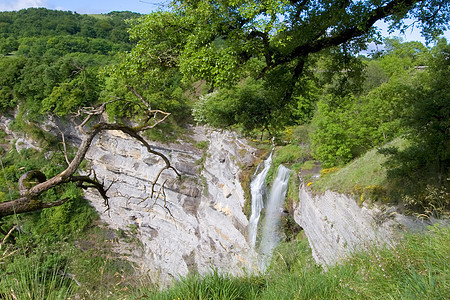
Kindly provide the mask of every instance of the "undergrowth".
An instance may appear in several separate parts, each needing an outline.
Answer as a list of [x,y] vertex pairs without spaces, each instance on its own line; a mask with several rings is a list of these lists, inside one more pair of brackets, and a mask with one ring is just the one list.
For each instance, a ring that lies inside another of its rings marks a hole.
[[[108,233],[108,229],[99,227],[97,213],[83,197],[79,188],[72,183],[44,193],[45,201],[56,201],[62,197],[70,199],[63,205],[25,214],[7,216],[0,219],[0,299],[69,299],[78,294],[78,298],[100,299],[134,284],[134,270],[129,262],[123,260],[111,250],[118,236]],[[62,171],[66,164],[62,154],[50,149],[47,156],[32,149],[27,149],[17,152],[13,149],[1,156],[0,183],[0,202],[14,199],[18,196],[17,189],[18,178],[25,172],[38,169],[45,173],[48,179]]]

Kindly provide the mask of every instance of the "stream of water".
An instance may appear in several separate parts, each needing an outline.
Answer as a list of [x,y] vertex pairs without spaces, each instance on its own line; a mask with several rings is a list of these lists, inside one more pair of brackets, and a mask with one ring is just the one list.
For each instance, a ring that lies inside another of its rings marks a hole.
[[[272,160],[272,152],[269,157],[263,162],[259,164],[250,185],[251,195],[251,215],[249,221],[249,242],[251,247],[255,247],[256,240],[257,234],[257,229],[260,217],[261,211],[264,206],[264,197],[266,193],[265,179],[270,168]],[[264,167],[262,171],[260,171],[262,164]]]
[[291,170],[281,165],[277,169],[276,177],[273,183],[269,198],[267,202],[264,219],[259,253],[260,257],[259,264],[260,271],[265,271],[266,268],[272,256],[272,252],[274,248],[279,242],[281,238],[280,232],[280,226],[281,212],[284,202],[287,190]]

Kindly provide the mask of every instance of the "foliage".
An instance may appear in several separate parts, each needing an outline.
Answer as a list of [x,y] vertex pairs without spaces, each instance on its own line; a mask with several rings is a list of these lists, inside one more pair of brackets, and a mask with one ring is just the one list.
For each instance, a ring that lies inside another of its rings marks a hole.
[[[448,193],[448,183],[450,159],[450,137],[449,132],[450,104],[448,79],[450,75],[449,68],[450,47],[445,40],[441,40],[432,50],[432,56],[428,62],[429,68],[420,74],[414,83],[414,87],[409,91],[407,100],[408,114],[400,121],[411,144],[406,148],[401,150],[392,147],[383,149],[381,152],[389,156],[386,165],[389,169],[389,175],[394,185],[401,186],[408,199],[415,198],[416,201],[407,200],[407,204],[413,207],[417,204],[421,210],[431,212],[436,203],[435,201],[429,201],[430,206],[426,204],[426,199],[432,198],[433,190],[442,190],[444,194]],[[438,211],[449,207],[448,196],[446,200],[439,207],[434,207]]]
[[4,12],[0,12],[0,37],[14,37],[18,39],[25,37],[50,36],[66,36],[68,35],[87,38],[101,38],[109,40],[115,43],[128,43],[128,34],[126,33],[127,25],[123,21],[124,19],[135,18],[140,15],[136,13],[126,12],[113,12],[108,14],[103,18],[97,18],[86,15],[82,15],[68,11],[49,10],[44,8],[30,8],[18,11]]
[[13,108],[16,106],[17,101],[14,97],[14,88],[19,79],[21,71],[25,64],[25,60],[19,57],[5,58],[0,58],[0,70],[2,70],[2,75],[0,78],[0,112]]
[[195,103],[192,110],[193,117],[196,122],[204,124],[208,124],[215,127],[224,127],[229,126],[234,123],[234,112],[233,103],[232,99],[228,98],[224,91],[220,96],[217,92],[213,92],[199,97],[199,98]]
[[[205,80],[214,89],[232,89],[244,79],[250,77],[259,80],[264,87],[256,99],[250,95],[251,102],[255,102],[259,105],[247,104],[242,111],[237,109],[243,106],[232,107],[237,103],[229,93],[223,99],[226,103],[221,107],[219,103],[208,97],[215,107],[226,116],[225,124],[245,122],[239,114],[251,114],[255,108],[262,122],[254,126],[260,129],[269,124],[287,125],[298,122],[304,122],[310,119],[317,97],[317,59],[325,54],[333,58],[328,62],[321,64],[328,73],[335,72],[335,89],[339,90],[349,82],[348,74],[355,78],[358,70],[349,68],[356,60],[351,54],[366,48],[366,43],[376,37],[376,30],[371,27],[376,20],[386,18],[393,27],[402,27],[402,20],[406,15],[418,17],[429,38],[445,27],[448,17],[445,13],[450,7],[446,2],[439,3],[439,10],[435,10],[437,3],[430,1],[390,1],[381,3],[372,1],[346,2],[319,1],[313,2],[291,1],[217,1],[213,2],[201,1],[175,1],[172,7],[173,13],[187,19],[190,29],[185,33],[186,39],[181,45],[178,66],[185,81]],[[424,11],[435,12],[435,18],[424,17]],[[209,122],[218,120],[203,113],[204,118]],[[208,107],[200,103],[203,111],[207,111]],[[266,103],[270,105],[271,110],[266,109]],[[250,116],[250,122],[255,120]]]
[[[326,32],[329,37],[338,37],[345,42],[341,36],[344,32],[349,35],[354,34],[352,41],[345,46],[349,49],[358,51],[374,32],[365,27],[368,16],[375,13],[373,8],[380,6],[369,1],[339,3],[319,1],[313,3],[268,1],[263,2],[253,1],[217,1],[213,4],[206,1],[176,1],[173,10],[191,18],[192,29],[182,57],[180,66],[184,74],[207,80],[218,86],[239,80],[241,76],[235,75],[247,72],[254,63],[253,58],[267,60],[256,71],[260,71],[265,65],[272,66],[282,65],[287,70],[286,74],[293,74],[298,63],[297,59],[304,58],[302,54],[313,53],[323,49],[318,44],[316,49],[317,39],[324,37]],[[400,7],[394,2],[389,4],[394,5],[393,16],[389,21],[396,26],[408,10],[414,15],[424,14],[414,3]],[[421,19],[425,29],[433,27],[438,31],[445,26],[445,11],[449,9],[448,5],[443,4],[438,14],[441,18],[431,20]],[[422,1],[422,6],[433,11],[434,3]],[[355,26],[359,26],[360,31],[355,32]],[[337,45],[330,42],[330,46]],[[435,24],[426,24],[427,21]]]
[[130,52],[122,53],[119,57],[119,63],[108,68],[105,73],[106,77],[106,84],[101,98],[104,102],[119,98],[124,99],[130,102],[125,106],[121,104],[117,105],[111,104],[108,113],[109,117],[119,120],[124,117],[137,119],[141,118],[142,107],[129,99],[142,98],[149,107],[166,111],[172,114],[174,124],[184,124],[190,117],[189,102],[185,92],[187,88],[181,81],[182,77],[177,68],[179,49],[185,41],[188,23],[184,23],[187,19],[170,12],[156,12],[133,21],[133,25],[130,31],[130,37],[136,44]]
[[[76,72],[77,76],[72,78],[71,76],[64,81],[54,86],[51,92],[42,102],[42,111],[54,112],[57,115],[66,115],[75,112],[80,108],[96,102],[99,96],[101,84],[97,74],[97,68],[93,66],[93,62],[88,63],[82,61],[88,57],[68,55],[70,56],[64,58],[70,61],[66,64],[70,66],[74,69],[72,73]],[[94,56],[89,58],[93,60]],[[73,59],[72,63],[69,59]]]
[[397,40],[389,40],[385,41],[388,50],[380,57],[367,63],[367,67],[364,74],[365,78],[363,89],[359,91],[350,86],[345,93],[338,94],[325,92],[317,105],[317,112],[313,119],[315,130],[311,135],[313,152],[317,158],[323,162],[325,167],[346,164],[352,159],[375,147],[380,146],[404,134],[404,127],[401,120],[408,116],[410,91],[415,85],[420,84],[414,78],[421,74],[413,67],[422,65],[425,58],[429,56],[429,50],[422,45],[415,42],[401,43]]
[[313,121],[313,125],[315,128],[314,132],[311,137],[312,145],[314,156],[323,162],[325,167],[347,163],[352,157],[352,151],[357,145],[350,123],[353,118],[352,117],[353,112],[350,108],[350,102],[352,98],[349,97],[341,102],[344,102],[339,106],[329,105],[325,100],[321,101],[317,104],[318,108],[317,113]]
[[10,54],[10,53],[18,49],[19,44],[16,38],[15,38],[11,36],[10,37],[4,38],[0,38],[0,54],[1,56]]
[[[33,213],[26,216],[23,220],[22,229],[29,233],[28,237],[38,243],[42,240],[51,241],[57,241],[62,240],[74,233],[81,232],[95,219],[95,213],[83,197],[81,191],[73,185],[70,184],[55,191],[49,191],[42,196],[48,202],[52,202],[64,198],[70,199],[62,206],[50,208],[39,213]],[[43,154],[31,149],[26,149],[18,153],[14,150],[9,151],[2,159],[3,168],[0,172],[0,186],[2,194],[1,202],[8,201],[13,197],[17,190],[16,186],[19,177],[25,172],[38,169],[45,173],[46,177],[51,177],[62,171],[65,167],[65,161],[63,157],[60,153],[54,153],[45,158]],[[16,217],[2,218],[2,228],[5,230],[17,221]]]
[[288,113],[286,107],[282,108],[282,112],[276,107],[277,97],[276,91],[269,90],[270,87],[260,81],[256,81],[252,78],[248,78],[237,85],[229,88],[223,88],[213,93],[202,97],[195,103],[193,111],[194,117],[196,121],[208,124],[217,127],[227,127],[238,123],[242,128],[244,132],[249,133],[256,129],[263,129],[272,134],[281,129],[284,124],[288,123],[289,117],[292,117],[293,113]]
[[23,103],[22,109],[26,112],[24,116],[31,120],[38,120],[43,112],[51,112],[62,116],[76,111],[82,106],[90,105],[96,102],[103,87],[103,80],[99,74],[99,68],[116,61],[111,57],[118,51],[128,50],[130,46],[127,30],[128,25],[124,22],[124,18],[138,16],[131,13],[113,13],[100,20],[86,15],[80,15],[70,12],[54,11],[41,8],[37,9],[32,8],[15,12],[0,12],[0,44],[5,46],[7,42],[15,45],[8,48],[8,52],[15,51],[15,57],[0,57],[0,68],[5,76],[0,79],[0,110],[4,111],[15,107],[16,103]]

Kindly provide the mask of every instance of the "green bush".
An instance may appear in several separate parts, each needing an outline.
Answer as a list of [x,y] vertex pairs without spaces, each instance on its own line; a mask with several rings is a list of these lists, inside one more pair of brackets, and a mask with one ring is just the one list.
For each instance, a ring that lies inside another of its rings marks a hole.
[[273,177],[280,164],[286,165],[284,166],[289,167],[294,163],[298,161],[307,157],[301,147],[295,144],[290,144],[279,148],[274,152],[271,168],[270,168],[266,178],[266,183],[270,185],[274,179]]

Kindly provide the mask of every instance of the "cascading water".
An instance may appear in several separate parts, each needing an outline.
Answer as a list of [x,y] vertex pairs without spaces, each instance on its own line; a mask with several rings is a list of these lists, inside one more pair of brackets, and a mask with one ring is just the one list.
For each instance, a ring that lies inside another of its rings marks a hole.
[[273,248],[277,245],[280,240],[280,236],[279,232],[280,228],[281,211],[286,195],[291,170],[281,165],[277,169],[276,177],[273,183],[269,198],[266,207],[260,249],[260,261],[259,266],[260,270],[264,271],[271,258]]
[[264,205],[263,198],[266,189],[265,184],[265,179],[270,168],[272,160],[272,152],[269,157],[264,161],[264,167],[262,171],[258,173],[258,172],[262,164],[262,162],[258,167],[255,173],[255,176],[251,182],[250,186],[252,199],[251,206],[251,215],[249,221],[249,242],[252,247],[255,247],[257,233],[257,229],[261,211]]

